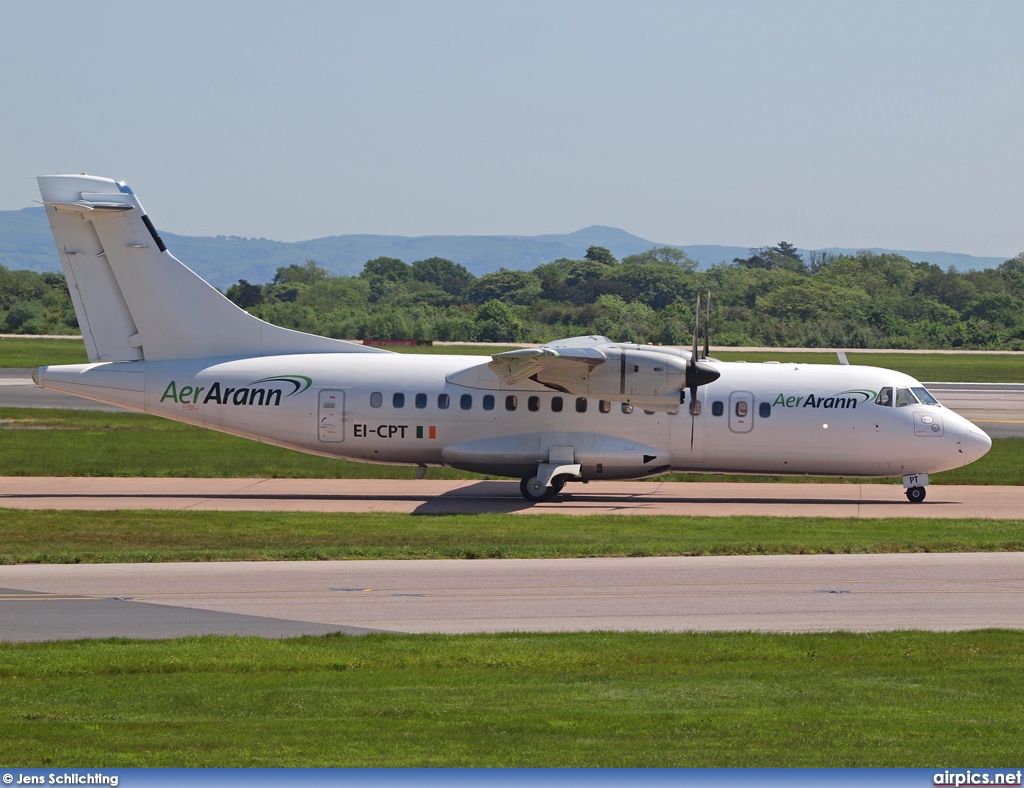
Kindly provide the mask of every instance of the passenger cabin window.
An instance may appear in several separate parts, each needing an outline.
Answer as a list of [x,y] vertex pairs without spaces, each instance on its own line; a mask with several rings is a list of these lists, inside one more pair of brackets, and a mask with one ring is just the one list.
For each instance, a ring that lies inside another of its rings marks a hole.
[[633,411],[633,405],[627,402],[623,402],[621,405],[621,409],[622,413],[627,414],[631,414]]
[[875,403],[882,406],[891,407],[893,403],[892,401],[893,389],[892,387],[882,387],[875,399]]
[[746,401],[741,400],[736,402],[735,409],[735,415],[738,417],[746,417],[748,412],[748,405]]
[[460,408],[463,410],[470,410],[472,407],[472,395],[468,394],[463,394],[460,398]]
[[505,399],[505,409],[508,411],[515,411],[518,403],[516,395],[507,395]]
[[576,398],[575,408],[578,413],[585,413],[587,410],[587,398],[583,397]]
[[447,393],[443,393],[438,395],[437,403],[439,409],[448,409],[450,405],[450,397]]
[[771,404],[767,402],[761,402],[759,405],[759,416],[762,418],[766,418],[770,417],[771,413]]
[[372,408],[378,408],[382,406],[382,392],[372,392],[370,398],[370,403]]
[[561,412],[563,409],[563,398],[559,396],[554,396],[551,401],[551,408],[553,412]]
[[489,394],[484,396],[482,402],[484,410],[489,411],[493,410],[495,406],[495,400],[494,396]]
[[712,404],[712,415],[718,417],[722,416],[724,413],[724,401],[714,401]]
[[528,410],[532,412],[537,412],[540,408],[540,398],[537,396],[530,396],[528,399]]
[[609,413],[611,409],[611,401],[601,400],[599,402],[599,413]]
[[921,403],[931,405],[939,405],[940,403],[923,387],[912,387],[912,391]]
[[405,403],[405,397],[404,393],[394,393],[392,399],[393,407],[397,409],[399,408],[403,408]]
[[917,404],[917,400],[913,392],[908,388],[904,388],[897,388],[895,401],[896,407],[903,407],[915,404]]
[[419,409],[424,409],[427,405],[427,395],[424,393],[417,393],[415,397],[415,407]]

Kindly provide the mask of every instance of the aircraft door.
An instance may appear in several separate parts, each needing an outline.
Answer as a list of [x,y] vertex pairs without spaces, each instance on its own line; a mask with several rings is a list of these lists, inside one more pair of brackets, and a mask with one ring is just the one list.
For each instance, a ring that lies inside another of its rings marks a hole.
[[754,398],[752,392],[734,392],[730,395],[729,408],[729,429],[735,433],[748,433],[752,430],[754,414],[753,410]]
[[344,391],[338,390],[320,390],[318,400],[318,418],[319,428],[318,437],[320,442],[335,443],[344,441]]

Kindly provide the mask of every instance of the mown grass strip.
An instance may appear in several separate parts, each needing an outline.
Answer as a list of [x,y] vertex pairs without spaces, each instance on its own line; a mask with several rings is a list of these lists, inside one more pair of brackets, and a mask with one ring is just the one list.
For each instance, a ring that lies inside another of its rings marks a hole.
[[950,354],[888,354],[883,351],[855,351],[848,354],[850,364],[881,367],[902,372],[922,381],[957,382],[986,382],[1019,383],[1024,382],[1024,357],[1021,353],[1009,354],[972,354],[968,353]]
[[[1024,382],[1024,355],[1017,353],[996,354],[948,353],[891,353],[869,350],[853,350],[846,353],[850,364],[885,368],[905,373],[921,381],[990,383],[994,382],[1013,383]],[[833,352],[780,349],[775,350],[746,352],[724,350],[713,353],[713,357],[726,361],[746,361],[750,363],[777,361],[787,363],[838,364],[838,355]]]
[[83,764],[99,767],[381,766],[578,767],[940,767],[952,764],[1013,764],[1019,760],[1024,725],[1019,710],[1024,691],[1024,632],[981,632],[782,635],[618,633],[331,637],[281,641],[212,637],[157,642],[101,641],[0,646],[4,704],[0,704],[0,761],[31,767]]
[[[93,476],[293,478],[363,478],[412,479],[415,467],[371,465],[308,455],[142,414],[89,411],[0,408],[0,476]],[[943,484],[979,484],[1024,485],[1024,438],[995,439],[991,452],[970,466],[931,476],[933,482]],[[816,477],[788,477],[675,474],[660,478],[671,481],[739,481],[895,483],[890,479],[840,479]],[[444,468],[430,468],[430,479],[480,479],[481,475]]]
[[79,338],[74,339],[52,338],[26,338],[0,337],[0,368],[32,368],[43,365],[74,364],[89,363],[83,340]]
[[547,515],[538,517],[504,514],[448,515],[128,511],[26,511],[0,509],[0,563],[91,563],[254,560],[550,558],[609,556],[753,555],[784,554],[991,551],[1024,551],[1024,520],[957,520],[746,517],[594,516]]
[[[305,454],[143,414],[90,411],[0,408],[0,476],[121,476],[210,478],[225,477],[317,478],[414,478],[415,467],[370,465]],[[479,475],[439,468],[430,470],[432,479],[471,479]]]

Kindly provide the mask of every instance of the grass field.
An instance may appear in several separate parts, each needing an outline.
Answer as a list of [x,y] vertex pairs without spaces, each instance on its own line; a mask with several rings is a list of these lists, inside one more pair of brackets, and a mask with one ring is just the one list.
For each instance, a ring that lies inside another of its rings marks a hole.
[[249,560],[560,558],[607,556],[757,555],[773,554],[1024,551],[1024,520],[798,518],[763,517],[599,516],[483,514],[467,515],[350,514],[176,511],[35,511],[0,509],[0,564],[35,563],[102,563]]
[[331,637],[277,641],[212,637],[159,642],[104,641],[0,646],[3,703],[0,707],[0,761],[25,767],[84,765],[99,767],[287,766],[676,767],[943,767],[955,764],[1012,766],[1019,762],[1024,729],[1019,706],[1024,693],[1024,632],[985,631],[969,633],[901,633],[796,635],[618,633]]
[[[0,475],[53,476],[238,477],[325,478],[381,478],[412,479],[416,473],[414,467],[371,465],[308,455],[146,415],[130,413],[12,408],[0,408]],[[1024,439],[1003,439],[994,441],[992,451],[972,465],[930,477],[936,483],[1024,485]],[[662,479],[703,482],[724,481],[837,481],[833,479],[809,477],[744,477],[717,475],[672,474]],[[430,468],[428,477],[438,479],[474,479],[482,476],[446,468]],[[863,482],[895,483],[887,479],[851,480]]]
[[[922,381],[953,382],[992,382],[1015,383],[1024,382],[1024,354],[974,354],[967,352],[958,354],[938,353],[887,353],[883,351],[857,351],[846,352],[850,364],[885,368],[902,372]],[[838,354],[829,352],[793,351],[781,349],[775,351],[742,352],[728,351],[715,352],[714,357],[726,361],[746,361],[750,362],[779,361],[784,362],[838,364]]]
[[[1024,382],[1024,354],[974,354],[967,352],[955,355],[934,353],[909,354],[880,351],[851,351],[847,354],[851,363],[888,368],[903,372],[923,381],[966,382]],[[0,367],[27,368],[45,365],[84,363],[88,360],[81,339],[40,339],[0,338]],[[753,352],[715,351],[714,356],[726,361],[745,360],[749,362],[777,361],[807,363],[838,364],[838,356],[831,352],[795,351],[783,349]],[[507,347],[457,346],[390,347],[400,353],[454,354],[487,355],[512,349]]]
[[88,363],[88,359],[83,341],[79,339],[63,339],[41,338],[37,339],[0,337],[0,368],[32,368],[43,365]]

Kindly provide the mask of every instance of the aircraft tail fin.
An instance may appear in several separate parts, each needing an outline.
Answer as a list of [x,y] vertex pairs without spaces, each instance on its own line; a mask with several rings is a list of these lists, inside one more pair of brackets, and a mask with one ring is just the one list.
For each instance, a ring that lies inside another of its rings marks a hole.
[[59,175],[38,177],[40,191],[61,260],[90,361],[157,360],[216,357],[345,352],[383,352],[375,348],[286,329],[262,321],[239,308],[170,253],[130,187],[110,179],[83,175]]

